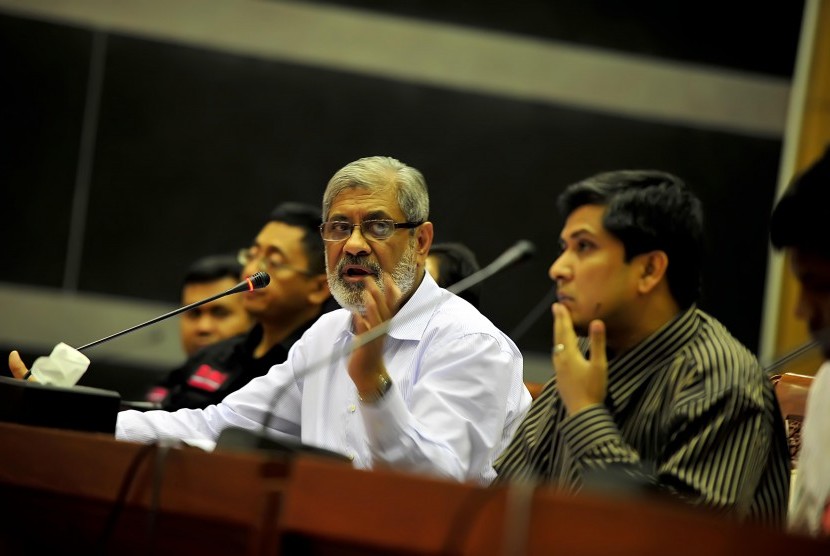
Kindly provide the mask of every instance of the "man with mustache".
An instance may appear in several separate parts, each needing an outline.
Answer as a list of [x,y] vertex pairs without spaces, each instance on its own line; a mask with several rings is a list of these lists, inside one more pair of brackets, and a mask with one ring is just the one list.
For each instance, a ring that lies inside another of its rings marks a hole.
[[[343,309],[322,315],[290,349],[287,360],[218,403],[203,409],[182,409],[173,413],[125,411],[119,415],[116,434],[119,439],[150,441],[163,437],[214,442],[222,430],[233,427],[259,432],[265,422],[269,436],[288,438],[347,455],[359,469],[386,466],[453,479],[489,483],[495,475],[492,463],[509,440],[530,405],[530,396],[522,381],[522,357],[515,344],[472,306],[438,286],[423,268],[433,237],[426,184],[420,172],[390,157],[369,157],[347,164],[331,178],[324,194],[321,233],[326,245],[325,259],[330,290]],[[357,336],[389,322],[388,333],[348,353]],[[25,367],[12,368],[15,376],[24,376]]]
[[558,301],[552,305],[554,324],[552,361],[554,376],[534,403],[513,440],[496,463],[499,482],[521,480],[550,483],[572,490],[597,486],[655,490],[693,504],[709,506],[733,516],[778,525],[784,522],[788,490],[789,458],[783,424],[771,384],[756,359],[716,319],[697,308],[703,228],[701,204],[678,177],[662,172],[648,170],[601,173],[565,188],[557,203],[566,220],[560,238],[561,253],[548,272],[557,285]]

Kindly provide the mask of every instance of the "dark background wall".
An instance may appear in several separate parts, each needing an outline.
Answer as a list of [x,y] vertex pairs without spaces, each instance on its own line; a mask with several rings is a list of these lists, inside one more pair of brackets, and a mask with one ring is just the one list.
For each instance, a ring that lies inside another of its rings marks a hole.
[[[777,185],[782,136],[733,132],[475,92],[227,52],[0,12],[0,251],[0,282],[172,304],[176,303],[183,269],[197,256],[245,246],[275,203],[289,199],[318,203],[327,178],[345,163],[366,155],[388,154],[422,170],[430,186],[437,241],[464,241],[487,263],[518,239],[527,237],[539,247],[535,259],[490,280],[484,289],[482,311],[510,332],[551,287],[546,270],[553,260],[562,219],[554,209],[554,199],[566,184],[603,170],[652,166],[681,175],[701,197],[707,212],[707,250],[701,306],[715,314],[750,348],[757,351],[767,253],[767,220]],[[406,16],[632,53],[649,58],[725,67],[788,80],[793,74],[802,4],[736,21],[710,11],[634,2],[611,8],[600,2],[575,2],[568,6],[533,1],[514,8],[480,6],[473,10],[452,2],[335,2],[372,10],[382,8]],[[548,311],[516,342],[526,352],[546,352],[550,343],[550,316]],[[99,94],[88,79],[96,60],[101,63]],[[8,307],[2,310],[4,320],[27,318]],[[81,144],[95,146],[86,159]],[[92,128],[83,121],[94,114]]]

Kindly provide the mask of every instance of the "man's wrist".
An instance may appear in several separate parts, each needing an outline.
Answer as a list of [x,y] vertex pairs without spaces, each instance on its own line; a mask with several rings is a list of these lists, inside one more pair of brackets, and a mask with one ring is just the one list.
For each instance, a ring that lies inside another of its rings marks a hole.
[[361,402],[370,404],[375,403],[384,397],[391,388],[392,384],[391,378],[385,373],[379,373],[376,378],[376,382],[374,386],[364,391],[358,390],[358,397]]

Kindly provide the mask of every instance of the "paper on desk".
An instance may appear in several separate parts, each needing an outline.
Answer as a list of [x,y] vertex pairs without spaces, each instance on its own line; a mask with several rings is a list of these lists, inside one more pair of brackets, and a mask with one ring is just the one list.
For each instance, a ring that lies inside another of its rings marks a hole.
[[32,375],[38,382],[63,387],[70,387],[75,385],[88,368],[90,361],[87,357],[73,347],[61,342],[55,346],[49,356],[37,358],[31,368]]
[[185,445],[201,449],[207,452],[211,452],[215,449],[216,443],[215,441],[200,439],[192,438],[194,439],[185,439],[182,441]]

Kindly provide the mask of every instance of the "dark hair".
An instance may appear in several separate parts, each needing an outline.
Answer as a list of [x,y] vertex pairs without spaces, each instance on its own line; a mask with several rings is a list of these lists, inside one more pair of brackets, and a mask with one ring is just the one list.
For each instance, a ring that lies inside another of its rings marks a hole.
[[243,267],[238,261],[236,256],[229,254],[218,254],[203,257],[193,262],[186,272],[183,281],[183,285],[212,282],[227,277],[232,278],[235,282],[240,280]]
[[[480,266],[473,251],[461,243],[447,242],[432,245],[428,256],[435,256],[438,260],[438,285],[445,288],[478,271]],[[459,296],[478,308],[480,301],[480,283],[461,292]]]
[[677,176],[657,170],[625,170],[601,173],[571,185],[558,197],[557,206],[565,217],[582,205],[604,205],[603,227],[623,243],[626,263],[637,255],[656,250],[665,251],[669,261],[666,276],[670,291],[676,302],[684,309],[697,301],[700,291],[700,274],[703,233],[703,214],[701,202]]
[[319,229],[322,219],[320,208],[313,205],[294,202],[284,202],[273,209],[268,218],[268,222],[279,222],[304,229],[305,233],[302,239],[303,246],[309,265],[308,270],[316,274],[325,274],[324,244]]
[[795,247],[809,251],[824,257],[830,258],[830,243],[827,239],[826,216],[830,202],[830,145],[823,156],[794,178],[786,191],[773,210],[770,222],[770,237],[774,248]]

